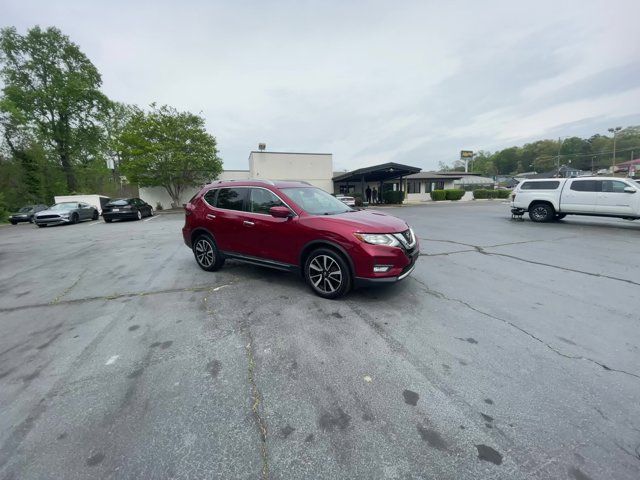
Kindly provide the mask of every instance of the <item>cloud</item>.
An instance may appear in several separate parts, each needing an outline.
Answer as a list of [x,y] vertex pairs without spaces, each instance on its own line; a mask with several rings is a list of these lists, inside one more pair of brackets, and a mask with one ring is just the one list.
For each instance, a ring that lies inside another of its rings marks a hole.
[[3,22],[23,30],[35,24],[58,26],[81,46],[102,72],[106,94],[117,100],[145,105],[154,101],[205,114],[208,128],[217,137],[226,168],[246,168],[248,152],[262,141],[272,150],[333,152],[336,169],[353,168],[385,161],[398,161],[433,170],[440,161],[451,162],[462,148],[493,150],[551,134],[564,135],[563,128],[585,137],[614,124],[640,123],[638,88],[640,84],[640,31],[634,26],[640,7],[634,0],[611,3],[598,1],[476,2],[312,2],[277,1],[202,2],[62,2],[24,1],[3,7]]

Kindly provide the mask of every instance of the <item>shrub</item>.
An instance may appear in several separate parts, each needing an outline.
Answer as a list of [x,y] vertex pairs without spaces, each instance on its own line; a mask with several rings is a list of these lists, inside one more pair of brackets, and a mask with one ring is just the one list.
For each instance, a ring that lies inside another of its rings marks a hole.
[[446,191],[444,190],[435,190],[431,192],[430,193],[431,199],[434,201],[438,201],[445,200],[446,198]]
[[354,197],[355,202],[355,206],[358,207],[362,207],[363,205],[362,197],[360,196],[356,197]]
[[491,190],[481,189],[477,189],[473,191],[473,195],[474,199],[485,199],[489,198],[489,192],[493,192]]
[[497,194],[497,198],[504,199],[509,198],[511,191],[509,190],[497,190],[495,191]]
[[464,196],[465,192],[464,190],[460,189],[446,189],[448,190],[444,190],[446,200],[450,200],[455,201],[459,200]]
[[158,211],[162,211],[163,209],[163,205],[159,202],[157,202],[156,206],[156,210]]
[[396,191],[388,190],[383,193],[383,197],[384,203],[391,204],[401,204],[404,199],[404,192],[400,191]]

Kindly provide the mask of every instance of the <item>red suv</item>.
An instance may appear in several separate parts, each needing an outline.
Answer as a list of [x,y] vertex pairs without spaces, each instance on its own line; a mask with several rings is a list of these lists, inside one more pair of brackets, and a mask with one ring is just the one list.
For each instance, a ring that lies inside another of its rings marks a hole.
[[241,181],[220,181],[206,186],[185,205],[186,216],[183,234],[185,244],[193,250],[198,266],[207,271],[213,271],[223,266],[226,257],[287,271],[300,271],[313,291],[323,298],[337,298],[348,292],[352,286],[399,281],[408,276],[414,268],[419,251],[418,241],[412,229],[402,220],[378,211],[360,211],[352,209],[328,193],[305,182],[254,180]]

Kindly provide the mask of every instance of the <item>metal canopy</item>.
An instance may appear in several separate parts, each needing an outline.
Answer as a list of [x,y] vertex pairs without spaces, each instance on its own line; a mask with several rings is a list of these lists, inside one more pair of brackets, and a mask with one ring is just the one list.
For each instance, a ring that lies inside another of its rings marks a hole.
[[334,182],[381,182],[420,172],[420,168],[390,162],[384,164],[363,168],[332,177]]

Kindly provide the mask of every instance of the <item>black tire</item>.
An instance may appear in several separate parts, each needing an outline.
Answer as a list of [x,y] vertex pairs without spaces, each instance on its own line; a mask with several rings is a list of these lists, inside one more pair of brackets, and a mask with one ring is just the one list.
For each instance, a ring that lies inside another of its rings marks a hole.
[[47,225],[43,224],[38,224],[36,225],[40,228],[43,228]]
[[136,213],[137,217],[136,215],[136,220],[138,220],[138,221],[142,219],[142,212],[139,210],[138,209]]
[[326,248],[319,248],[311,253],[306,259],[304,267],[304,278],[313,292],[320,297],[328,299],[335,299],[345,295],[350,290],[352,282],[351,273],[345,259],[338,253],[333,250]]
[[566,213],[557,213],[555,216],[556,220],[561,220],[566,217]]
[[551,205],[543,203],[538,203],[529,207],[529,215],[530,219],[534,222],[542,223],[552,221],[555,217],[555,210]]
[[77,213],[73,213],[71,219],[71,224],[77,224],[79,221],[79,217]]
[[104,218],[104,220],[106,223],[110,223],[114,220],[109,218],[108,218]]
[[17,225],[18,222],[14,221],[9,222],[13,225]]
[[30,217],[29,219],[29,223],[33,224],[34,222],[34,221],[33,217]]
[[151,217],[155,216],[154,215],[154,212],[152,207],[149,207],[149,212],[148,216]]
[[93,216],[92,215],[92,220],[94,220],[94,221],[99,219],[99,212],[96,210],[95,209]]
[[203,233],[194,240],[192,249],[197,263],[203,270],[211,272],[217,270],[223,266],[225,261],[224,257],[220,254],[212,237]]

